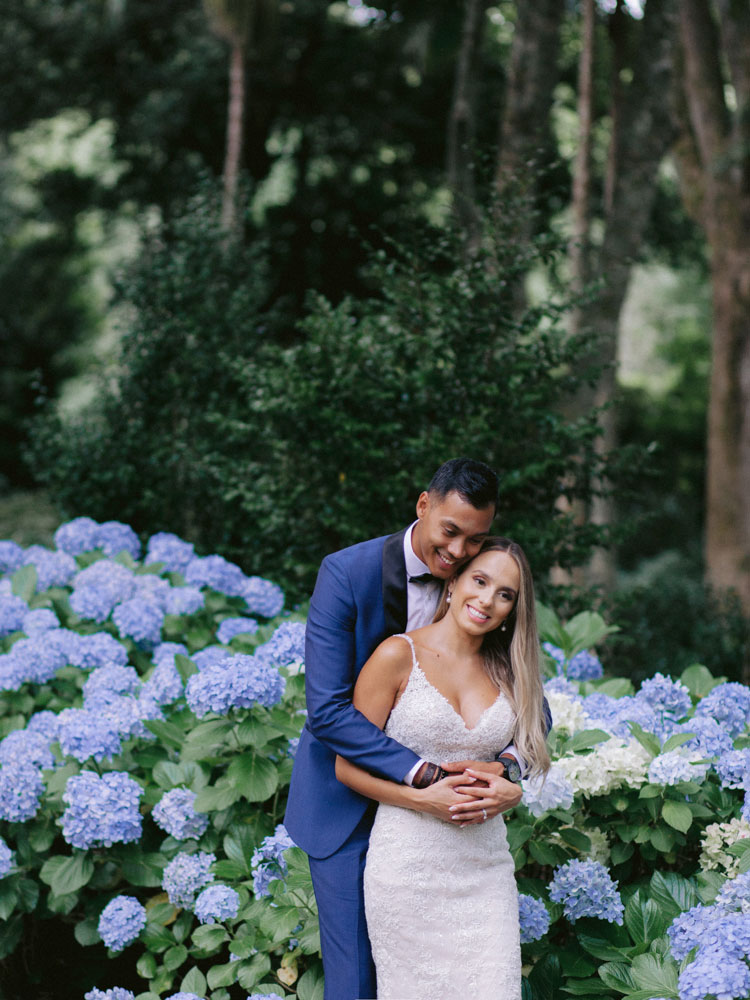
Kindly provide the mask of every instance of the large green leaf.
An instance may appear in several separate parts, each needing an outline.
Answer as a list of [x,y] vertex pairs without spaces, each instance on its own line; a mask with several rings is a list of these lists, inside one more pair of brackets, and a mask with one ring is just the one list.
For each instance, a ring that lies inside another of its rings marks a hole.
[[263,802],[272,796],[278,787],[278,777],[275,765],[270,761],[256,753],[252,752],[235,757],[227,771],[227,778],[247,802]]
[[133,886],[154,887],[161,885],[163,870],[167,862],[167,858],[163,854],[151,852],[146,854],[140,854],[134,853],[127,856],[121,861],[121,870],[124,877]]
[[725,681],[726,677],[714,678],[708,668],[701,664],[693,664],[684,669],[680,677],[680,681],[687,687],[691,694],[697,698],[703,698],[716,686]]
[[529,981],[532,987],[535,1000],[557,1000],[562,977],[559,959],[556,955],[547,955],[535,964],[529,975]]
[[264,953],[258,953],[249,960],[242,962],[237,971],[237,981],[239,985],[250,992],[253,992],[253,987],[270,971],[271,963],[269,956]]
[[584,730],[577,733],[569,740],[565,743],[565,752],[568,753],[591,748],[611,738],[611,734],[599,729]]
[[74,929],[74,935],[77,942],[83,947],[95,945],[101,941],[97,928],[98,922],[95,918],[88,918],[77,923]]
[[144,720],[144,724],[148,730],[154,734],[162,743],[171,748],[177,750],[181,749],[185,739],[185,735],[182,729],[178,726],[172,723],[156,719],[154,720]]
[[300,1000],[323,1000],[324,992],[324,982],[322,974],[318,969],[311,969],[304,973],[297,984],[297,995]]
[[568,827],[564,827],[559,830],[559,835],[564,842],[575,849],[581,852],[585,852],[591,850],[591,839],[582,831]]
[[51,887],[52,891],[56,896],[60,896],[75,893],[89,882],[94,873],[94,862],[86,853],[74,853],[71,857],[53,856],[46,861],[40,871],[40,878]]
[[210,786],[202,789],[197,793],[194,804],[195,812],[209,813],[226,809],[237,801],[241,796],[241,790],[231,784],[224,778],[219,780],[215,786]]
[[188,993],[193,993],[199,996],[205,996],[207,989],[207,982],[204,975],[197,967],[193,967],[182,980],[180,986],[180,991]]
[[228,939],[228,934],[223,925],[204,925],[199,927],[193,932],[192,938],[194,945],[203,951],[208,953],[213,951],[222,945]]
[[6,880],[0,881],[0,921],[6,921],[14,910],[17,899],[17,892],[12,880]]
[[256,832],[253,826],[236,823],[223,838],[223,846],[226,857],[239,865],[244,874],[249,874],[251,869],[250,861],[257,845]]
[[252,716],[240,722],[236,729],[237,739],[244,746],[251,746],[257,750],[263,749],[271,739],[286,735],[277,728],[269,725]]
[[31,564],[18,568],[11,576],[11,588],[12,594],[23,599],[27,604],[31,601],[36,591],[38,580],[36,568]]
[[233,985],[236,980],[236,970],[239,963],[235,961],[229,963],[220,965],[212,965],[207,974],[208,987],[212,990]]
[[700,901],[695,886],[685,878],[673,872],[662,873],[658,871],[653,874],[650,883],[649,895],[663,911],[665,919],[672,920],[679,914],[693,907]]
[[176,971],[186,960],[188,956],[187,948],[181,944],[177,944],[166,950],[163,961],[165,968],[172,972]]
[[560,648],[564,647],[567,640],[567,636],[557,615],[551,608],[541,602],[536,602],[536,614],[539,633],[543,640],[547,641]]
[[606,962],[599,969],[599,975],[605,985],[623,994],[628,993],[639,987],[631,972],[630,964],[622,962]]
[[661,749],[661,753],[666,753],[675,749],[676,749],[686,743],[697,735],[696,733],[682,732],[680,733],[675,733],[667,739]]
[[664,915],[654,901],[650,899],[645,899],[639,890],[631,897],[625,907],[624,918],[625,924],[634,941],[638,944],[650,945],[652,941],[664,934],[670,922]]
[[175,666],[183,682],[186,683],[189,678],[198,672],[198,668],[193,660],[183,654],[177,653],[174,658]]
[[577,936],[578,943],[590,954],[601,961],[618,963],[623,961],[629,955],[629,949],[624,949],[605,939],[579,932]]
[[584,611],[571,618],[564,627],[568,638],[568,647],[567,651],[569,658],[584,649],[595,646],[608,635],[620,631],[619,626],[608,626],[602,616],[594,612]]
[[693,814],[688,804],[670,799],[666,799],[663,804],[662,811],[662,815],[665,821],[673,828],[683,833],[687,832],[693,821]]
[[653,757],[657,756],[661,750],[660,744],[658,738],[651,734],[646,732],[638,723],[632,721],[628,721],[628,725],[633,735],[649,753]]
[[676,964],[671,958],[666,960],[655,954],[645,953],[634,957],[632,961],[632,974],[638,988],[644,990],[651,990],[655,996],[662,996],[666,993],[673,993],[677,992],[678,976],[678,968]]

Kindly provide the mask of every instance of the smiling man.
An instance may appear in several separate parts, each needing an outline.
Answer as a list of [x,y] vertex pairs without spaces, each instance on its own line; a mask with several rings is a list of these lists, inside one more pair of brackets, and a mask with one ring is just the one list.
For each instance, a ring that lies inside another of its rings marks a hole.
[[[337,781],[335,773],[336,754],[381,777],[422,787],[444,774],[435,762],[428,762],[387,736],[352,706],[353,688],[362,666],[379,644],[389,636],[431,623],[446,579],[478,552],[496,514],[498,483],[495,473],[485,464],[462,457],[442,464],[417,502],[417,521],[397,534],[367,541],[327,556],[321,565],[307,621],[305,670],[308,717],[296,754],[285,824],[294,841],[308,853],[320,918],[326,1000],[354,1000],[375,997],[375,979],[364,912],[362,876],[375,805]],[[520,801],[520,788],[511,781],[504,781],[502,809]],[[503,762],[483,765],[500,775],[511,776]]]

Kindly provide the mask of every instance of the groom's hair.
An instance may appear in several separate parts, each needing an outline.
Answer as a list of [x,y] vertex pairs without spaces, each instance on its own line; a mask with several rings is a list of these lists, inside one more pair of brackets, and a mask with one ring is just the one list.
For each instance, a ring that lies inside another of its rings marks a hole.
[[439,467],[433,476],[427,489],[431,493],[442,499],[452,492],[456,492],[474,507],[480,510],[490,505],[497,508],[499,484],[497,474],[484,463],[467,458],[457,458],[448,461]]

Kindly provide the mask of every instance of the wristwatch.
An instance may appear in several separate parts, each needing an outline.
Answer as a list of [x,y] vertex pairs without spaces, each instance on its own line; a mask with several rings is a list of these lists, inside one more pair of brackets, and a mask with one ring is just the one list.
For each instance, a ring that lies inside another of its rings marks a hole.
[[498,754],[495,759],[502,766],[503,770],[500,775],[510,782],[517,783],[521,781],[521,771],[520,766],[514,757],[508,755]]

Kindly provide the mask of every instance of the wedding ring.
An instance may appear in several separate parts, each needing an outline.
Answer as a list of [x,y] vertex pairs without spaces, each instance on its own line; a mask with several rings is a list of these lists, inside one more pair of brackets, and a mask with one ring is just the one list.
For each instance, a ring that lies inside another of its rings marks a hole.
[[487,814],[486,809],[482,809],[483,821],[484,822],[485,822],[487,818]]

